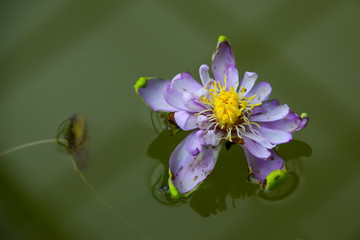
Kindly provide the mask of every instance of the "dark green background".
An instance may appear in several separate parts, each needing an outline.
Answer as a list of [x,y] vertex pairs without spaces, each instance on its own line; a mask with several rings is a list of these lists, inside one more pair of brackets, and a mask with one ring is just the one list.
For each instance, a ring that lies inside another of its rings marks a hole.
[[[0,152],[28,142],[55,137],[58,125],[73,113],[82,112],[88,117],[90,164],[84,174],[99,194],[113,209],[107,208],[86,186],[74,170],[69,157],[54,144],[39,145],[10,154],[0,159],[0,239],[286,239],[360,239],[359,148],[359,80],[360,4],[357,0],[331,1],[289,1],[285,0],[265,1],[169,1],[165,0],[113,1],[85,1],[59,0],[55,1],[0,1],[0,109],[1,115],[0,138]],[[149,108],[134,94],[133,85],[140,76],[155,76],[170,79],[180,72],[189,71],[198,79],[198,69],[201,64],[210,64],[218,36],[223,34],[229,38],[240,74],[246,71],[257,71],[260,81],[270,82],[273,88],[272,97],[288,104],[296,113],[307,112],[310,116],[310,123],[303,131],[294,135],[295,141],[284,146],[283,153],[295,183],[291,192],[280,198],[264,197],[257,187],[247,181],[247,165],[242,151],[237,146],[222,152],[214,172],[207,183],[189,200],[170,206],[159,203],[153,196],[151,188],[155,178],[163,169],[171,152],[185,135],[170,137],[168,133],[157,135],[151,124]]]

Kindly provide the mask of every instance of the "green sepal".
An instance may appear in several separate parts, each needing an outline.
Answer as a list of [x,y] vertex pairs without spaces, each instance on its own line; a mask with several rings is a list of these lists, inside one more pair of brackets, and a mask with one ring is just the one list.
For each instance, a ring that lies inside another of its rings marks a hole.
[[172,136],[173,136],[180,132],[182,129],[174,125],[170,124],[169,125],[170,130],[169,128],[171,135]]
[[163,112],[164,115],[166,119],[169,117],[169,112]]
[[[181,131],[182,131],[182,129],[176,125],[172,124],[168,122],[169,112],[162,112],[160,113],[164,114],[159,117],[162,119],[163,126],[166,126],[166,129],[170,132],[171,136],[174,136]],[[156,128],[153,119],[152,118],[152,122],[155,129]],[[161,131],[155,130],[159,133],[158,134],[164,129],[159,130]]]
[[278,169],[270,173],[266,178],[266,184],[265,189],[267,190],[271,190],[277,187],[285,181],[288,175],[288,172],[285,166],[284,167],[282,170]]
[[145,88],[147,84],[147,80],[152,79],[151,77],[142,77],[138,79],[134,86],[135,91],[139,96],[138,91],[138,89],[141,88]]
[[[168,129],[170,132],[172,137],[173,136],[175,135],[183,129],[180,128],[176,125],[172,124],[168,122],[167,123]],[[169,112],[163,112],[165,116],[166,122],[169,116]]]

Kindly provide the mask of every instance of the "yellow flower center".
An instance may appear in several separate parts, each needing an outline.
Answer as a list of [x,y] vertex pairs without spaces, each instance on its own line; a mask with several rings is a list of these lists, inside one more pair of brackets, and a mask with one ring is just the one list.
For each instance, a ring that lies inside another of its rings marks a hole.
[[239,107],[239,98],[237,92],[234,91],[233,87],[231,87],[229,91],[222,89],[221,90],[219,94],[215,93],[213,93],[213,103],[214,107],[213,109],[215,117],[221,128],[222,129],[226,128],[230,128],[234,126],[242,112]]

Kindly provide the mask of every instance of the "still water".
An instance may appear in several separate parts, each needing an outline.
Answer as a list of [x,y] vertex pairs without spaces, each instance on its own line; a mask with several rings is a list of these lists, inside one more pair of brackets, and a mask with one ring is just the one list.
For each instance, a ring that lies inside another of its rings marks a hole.
[[[0,70],[1,152],[23,144],[46,139],[55,139],[59,124],[74,113],[83,113],[87,119],[89,163],[81,175],[75,170],[69,154],[54,141],[36,145],[13,152],[0,158],[0,239],[251,239],[360,239],[359,164],[357,153],[360,115],[357,105],[359,66],[360,10],[359,1],[328,1],[324,4],[311,1],[292,2],[279,0],[264,3],[234,0],[198,2],[190,1],[140,0],[136,1],[5,1],[0,4]],[[165,131],[156,132],[151,122],[151,111],[133,91],[134,84],[140,76],[153,76],[170,79],[180,72],[188,71],[198,79],[198,66],[209,63],[219,34],[229,37],[241,76],[246,70],[259,73],[259,81],[271,82],[273,89],[271,97],[286,103],[297,113],[306,112],[311,116],[308,126],[301,132],[295,134],[292,142],[279,147],[279,153],[286,161],[290,174],[288,181],[274,192],[266,193],[246,179],[248,174],[246,160],[241,149],[234,146],[228,151],[222,150],[216,168],[207,181],[191,198],[181,201],[172,201],[162,194],[162,188],[171,152],[187,133],[183,132],[173,136]]]

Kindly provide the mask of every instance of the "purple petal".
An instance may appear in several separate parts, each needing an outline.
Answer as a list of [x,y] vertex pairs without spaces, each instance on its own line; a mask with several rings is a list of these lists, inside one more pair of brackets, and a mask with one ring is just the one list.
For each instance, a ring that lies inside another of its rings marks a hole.
[[209,75],[209,67],[206,65],[201,65],[199,69],[199,72],[200,78],[202,82],[203,86],[208,88],[211,81],[211,79]]
[[190,111],[194,111],[199,112],[206,109],[205,108],[201,103],[200,103],[196,100],[197,96],[195,93],[195,95],[189,92],[184,92],[183,95],[183,100],[184,104],[187,108]]
[[252,153],[255,157],[259,158],[264,159],[268,158],[270,155],[271,154],[269,150],[260,143],[257,142],[250,139],[250,138],[243,136],[243,139],[245,143],[243,146]]
[[276,130],[264,127],[260,123],[260,128],[257,129],[257,131],[261,134],[262,138],[263,138],[267,139],[270,143],[275,144],[279,144],[288,142],[292,140],[292,136],[291,133],[284,131],[280,130]]
[[217,146],[220,142],[222,138],[223,134],[223,132],[221,131],[212,130],[208,130],[204,135],[204,140],[207,145]]
[[195,81],[189,73],[185,72],[176,75],[171,82],[171,86],[166,88],[165,93],[165,101],[169,104],[179,109],[184,110],[190,112],[200,112],[206,108],[196,100],[198,94],[203,87],[199,83]]
[[176,112],[175,112],[174,116],[176,123],[181,129],[186,131],[194,129],[198,126],[196,124],[197,116],[192,113],[191,113],[184,111],[178,111]]
[[266,82],[260,82],[251,89],[246,96],[249,97],[253,97],[251,96],[255,95],[257,96],[250,102],[253,104],[259,103],[264,101],[268,99],[271,93],[272,89],[270,84]]
[[290,109],[287,104],[281,105],[279,105],[277,100],[271,100],[273,101],[265,102],[259,106],[254,108],[254,113],[250,116],[249,120],[251,121],[260,122],[270,122],[282,119],[286,117],[289,113]]
[[190,73],[186,72],[178,74],[172,79],[171,84],[172,84],[171,87],[175,89],[180,93],[189,92],[193,94],[194,94],[201,88],[203,88],[203,86],[196,81],[191,75]]
[[199,89],[196,93],[195,96],[195,97],[198,102],[203,102],[201,101],[203,97],[207,98],[208,100],[211,96],[208,90],[204,88]]
[[187,108],[184,103],[183,99],[183,95],[181,93],[174,89],[169,86],[167,86],[167,87],[165,90],[165,101],[172,106],[176,107],[177,109],[186,110],[187,110]]
[[[244,96],[246,96],[248,92],[252,89],[254,85],[256,80],[257,80],[258,76],[255,72],[245,72],[245,73],[242,79],[241,80],[239,89],[239,93],[241,92],[242,88],[243,86],[246,90]],[[250,95],[249,97],[251,97]]]
[[221,85],[224,86],[225,71],[228,66],[231,65],[235,66],[235,60],[233,56],[231,48],[226,38],[223,38],[219,37],[219,40],[217,48],[213,56],[212,66],[212,70],[214,77],[215,81],[220,81]]
[[193,190],[201,183],[205,180],[212,171],[216,163],[221,145],[219,145],[215,148],[211,146],[202,146],[202,150],[197,154],[199,155],[194,156],[187,151],[187,145],[194,144],[193,141],[189,141],[196,133],[196,131],[187,136],[176,148],[172,154],[170,158],[169,167],[170,165],[170,177],[169,181],[173,184],[181,195],[188,194]]
[[205,109],[201,104],[196,101],[195,96],[194,96],[189,92],[185,92],[181,93],[175,89],[169,86],[165,89],[165,101],[170,105],[178,109],[178,110],[182,110],[190,112],[197,112],[201,111]]
[[243,148],[250,170],[250,172],[253,178],[255,178],[257,182],[261,183],[265,188],[267,184],[266,179],[271,173],[277,170],[283,170],[285,167],[284,160],[277,155],[274,150],[270,150],[271,154],[268,159],[260,159],[251,154],[246,148]]
[[138,89],[138,93],[142,98],[145,102],[148,105],[155,111],[162,111],[171,112],[178,111],[179,109],[175,107],[170,105],[165,101],[164,94],[165,89],[169,86],[171,82],[168,80],[152,79],[148,79],[144,88],[140,88]]
[[276,99],[271,99],[273,100],[263,101],[261,105],[254,108],[253,111],[252,115],[258,114],[260,113],[262,114],[271,111],[277,107],[279,106],[279,101]]
[[198,115],[196,122],[196,126],[200,129],[207,129],[209,126],[210,125],[209,120],[206,116],[202,115],[200,115],[199,117]]
[[239,82],[239,76],[237,68],[236,69],[235,65],[228,65],[225,70],[225,75],[227,76],[226,85],[226,90],[230,90],[230,87],[233,87],[236,92]]
[[258,135],[251,132],[246,132],[242,133],[242,136],[246,137],[256,142],[261,144],[262,145],[266,148],[270,149],[275,147],[277,145],[275,145],[271,143],[265,138],[262,138],[264,137]]
[[292,133],[293,132],[298,131],[299,127],[301,129],[303,128],[301,126],[303,122],[301,118],[296,114],[292,112],[282,119],[276,121],[270,122],[263,122],[262,121],[261,126],[268,128],[285,131],[288,132]]
[[201,151],[202,150],[202,146],[205,145],[204,138],[204,130],[199,130],[201,131],[195,131],[193,135],[192,133],[191,135],[187,141],[187,143],[185,147],[188,152],[192,155],[194,156],[198,155]]

